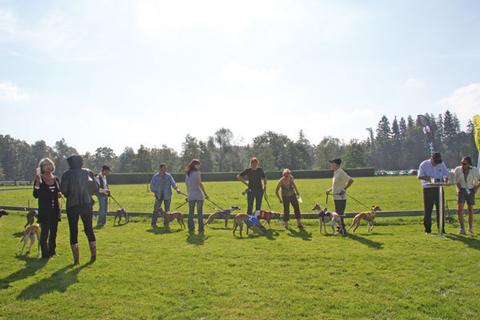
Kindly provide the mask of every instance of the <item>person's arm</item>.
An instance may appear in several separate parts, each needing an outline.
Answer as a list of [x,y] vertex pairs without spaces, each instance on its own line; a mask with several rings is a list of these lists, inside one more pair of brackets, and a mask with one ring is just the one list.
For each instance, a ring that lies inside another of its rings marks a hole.
[[181,191],[180,190],[178,187],[178,186],[172,175],[169,174],[169,176],[171,180],[171,184],[174,189],[175,191],[176,189],[176,192],[180,194]]
[[292,184],[296,193],[296,196],[299,197],[300,195],[300,194],[297,187],[294,179],[292,177]]
[[263,181],[263,189],[264,193],[266,192],[267,188],[267,178],[263,170],[264,169],[261,169]]
[[241,173],[237,175],[237,180],[238,180],[244,184],[244,185],[248,187],[248,183],[247,182],[244,178],[245,175],[248,169],[245,170],[241,172]]
[[151,180],[150,185],[150,190],[152,193],[156,193],[157,187],[156,179],[156,175],[154,175]]
[[350,177],[345,187],[344,188],[345,192],[354,182],[355,181],[351,178]]
[[37,175],[35,175],[34,184],[33,194],[34,198],[38,199],[39,198],[40,190],[40,177]]
[[278,182],[275,192],[276,195],[280,202],[281,203],[282,203],[282,199],[279,193],[279,191],[281,187],[282,179],[284,178],[281,178]]
[[198,177],[198,185],[199,187],[203,193],[206,199],[210,199],[209,198],[206,192],[203,184],[201,179],[201,175],[199,172]]
[[429,182],[431,181],[431,177],[426,174],[424,167],[422,164],[420,164],[418,172],[418,174],[417,178],[424,181]]
[[60,186],[60,190],[63,195],[68,198],[70,193],[69,190],[69,177],[67,174],[63,174],[61,179]]

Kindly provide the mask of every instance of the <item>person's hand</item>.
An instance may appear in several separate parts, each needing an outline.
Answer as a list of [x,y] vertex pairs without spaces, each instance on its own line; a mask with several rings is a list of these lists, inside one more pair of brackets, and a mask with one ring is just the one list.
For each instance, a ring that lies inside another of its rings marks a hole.
[[283,202],[281,198],[278,198],[279,201],[282,205]]
[[328,189],[324,192],[328,195],[330,195],[332,191],[331,189]]
[[340,195],[342,196],[345,195],[346,191],[345,189],[344,189],[340,191],[339,194]]
[[36,174],[35,173],[34,184],[37,186],[39,186],[40,182],[40,176]]
[[181,194],[181,193],[180,189],[177,188],[176,190],[177,194]]
[[107,196],[111,196],[111,192],[108,190],[107,189],[106,194]]
[[207,199],[208,201],[209,197],[206,193],[205,195],[205,199]]

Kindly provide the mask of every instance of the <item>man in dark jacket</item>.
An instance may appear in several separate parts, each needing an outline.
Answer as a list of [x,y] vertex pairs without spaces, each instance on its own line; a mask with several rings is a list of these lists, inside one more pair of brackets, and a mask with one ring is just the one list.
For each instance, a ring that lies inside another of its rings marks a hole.
[[96,241],[92,225],[92,217],[93,213],[92,209],[93,203],[92,196],[98,192],[99,187],[94,177],[94,174],[89,169],[83,168],[83,160],[81,156],[77,155],[72,155],[67,159],[70,169],[65,172],[62,176],[60,187],[62,193],[66,198],[66,207],[70,233],[70,241],[72,252],[74,259],[74,264],[79,264],[78,229],[78,221],[81,217],[84,226],[84,230],[89,242],[92,263],[96,260]]

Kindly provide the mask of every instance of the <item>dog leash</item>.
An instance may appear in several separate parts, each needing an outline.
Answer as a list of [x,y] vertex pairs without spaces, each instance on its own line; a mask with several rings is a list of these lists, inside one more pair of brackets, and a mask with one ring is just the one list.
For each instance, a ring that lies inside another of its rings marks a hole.
[[176,211],[184,206],[188,203],[188,198],[185,198],[185,202],[184,203],[180,205],[175,208],[174,207],[174,211]]
[[204,198],[214,206],[219,209],[223,211],[225,211],[225,209],[224,209],[208,198]]
[[268,206],[270,211],[272,211],[272,209],[269,202],[267,193],[265,190],[264,194],[264,198]]
[[347,197],[348,197],[356,202],[368,210],[372,209],[357,199],[348,194],[347,193]]
[[110,198],[121,208],[123,208],[119,202],[110,194]]

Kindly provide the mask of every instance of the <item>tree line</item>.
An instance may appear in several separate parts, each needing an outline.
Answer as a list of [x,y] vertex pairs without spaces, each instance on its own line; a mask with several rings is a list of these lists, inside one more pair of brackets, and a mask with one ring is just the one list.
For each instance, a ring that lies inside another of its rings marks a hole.
[[[325,137],[316,144],[312,144],[300,130],[296,140],[292,140],[284,134],[268,131],[256,137],[248,145],[235,145],[233,131],[222,127],[204,141],[189,135],[185,137],[180,153],[166,145],[150,148],[142,145],[136,150],[127,146],[120,155],[116,155],[113,149],[107,146],[99,147],[93,152],[83,154],[85,165],[98,173],[102,165],[109,165],[114,172],[153,172],[157,170],[159,163],[166,162],[171,172],[180,172],[188,161],[194,158],[201,159],[203,172],[222,172],[241,171],[248,163],[248,159],[252,156],[259,157],[263,168],[268,171],[289,168],[294,170],[315,169],[326,169],[330,166],[327,160],[341,156],[347,168],[372,167],[376,169],[395,170],[417,168],[420,162],[428,156],[427,142],[421,127],[412,116],[389,119],[383,115],[375,129],[367,128],[365,140],[353,139],[347,142],[334,137]],[[58,175],[67,169],[66,157],[79,152],[62,138],[49,147],[43,139],[31,144],[7,135],[0,135],[0,179],[13,180],[30,180],[39,160],[44,157],[49,157],[56,162]],[[478,156],[474,141],[474,130],[472,122],[468,122],[463,131],[456,115],[448,110],[442,114],[437,115],[429,114],[424,115],[429,119],[434,133],[434,145],[436,150],[442,153],[447,165],[455,167],[463,155],[471,155],[474,159]]]

